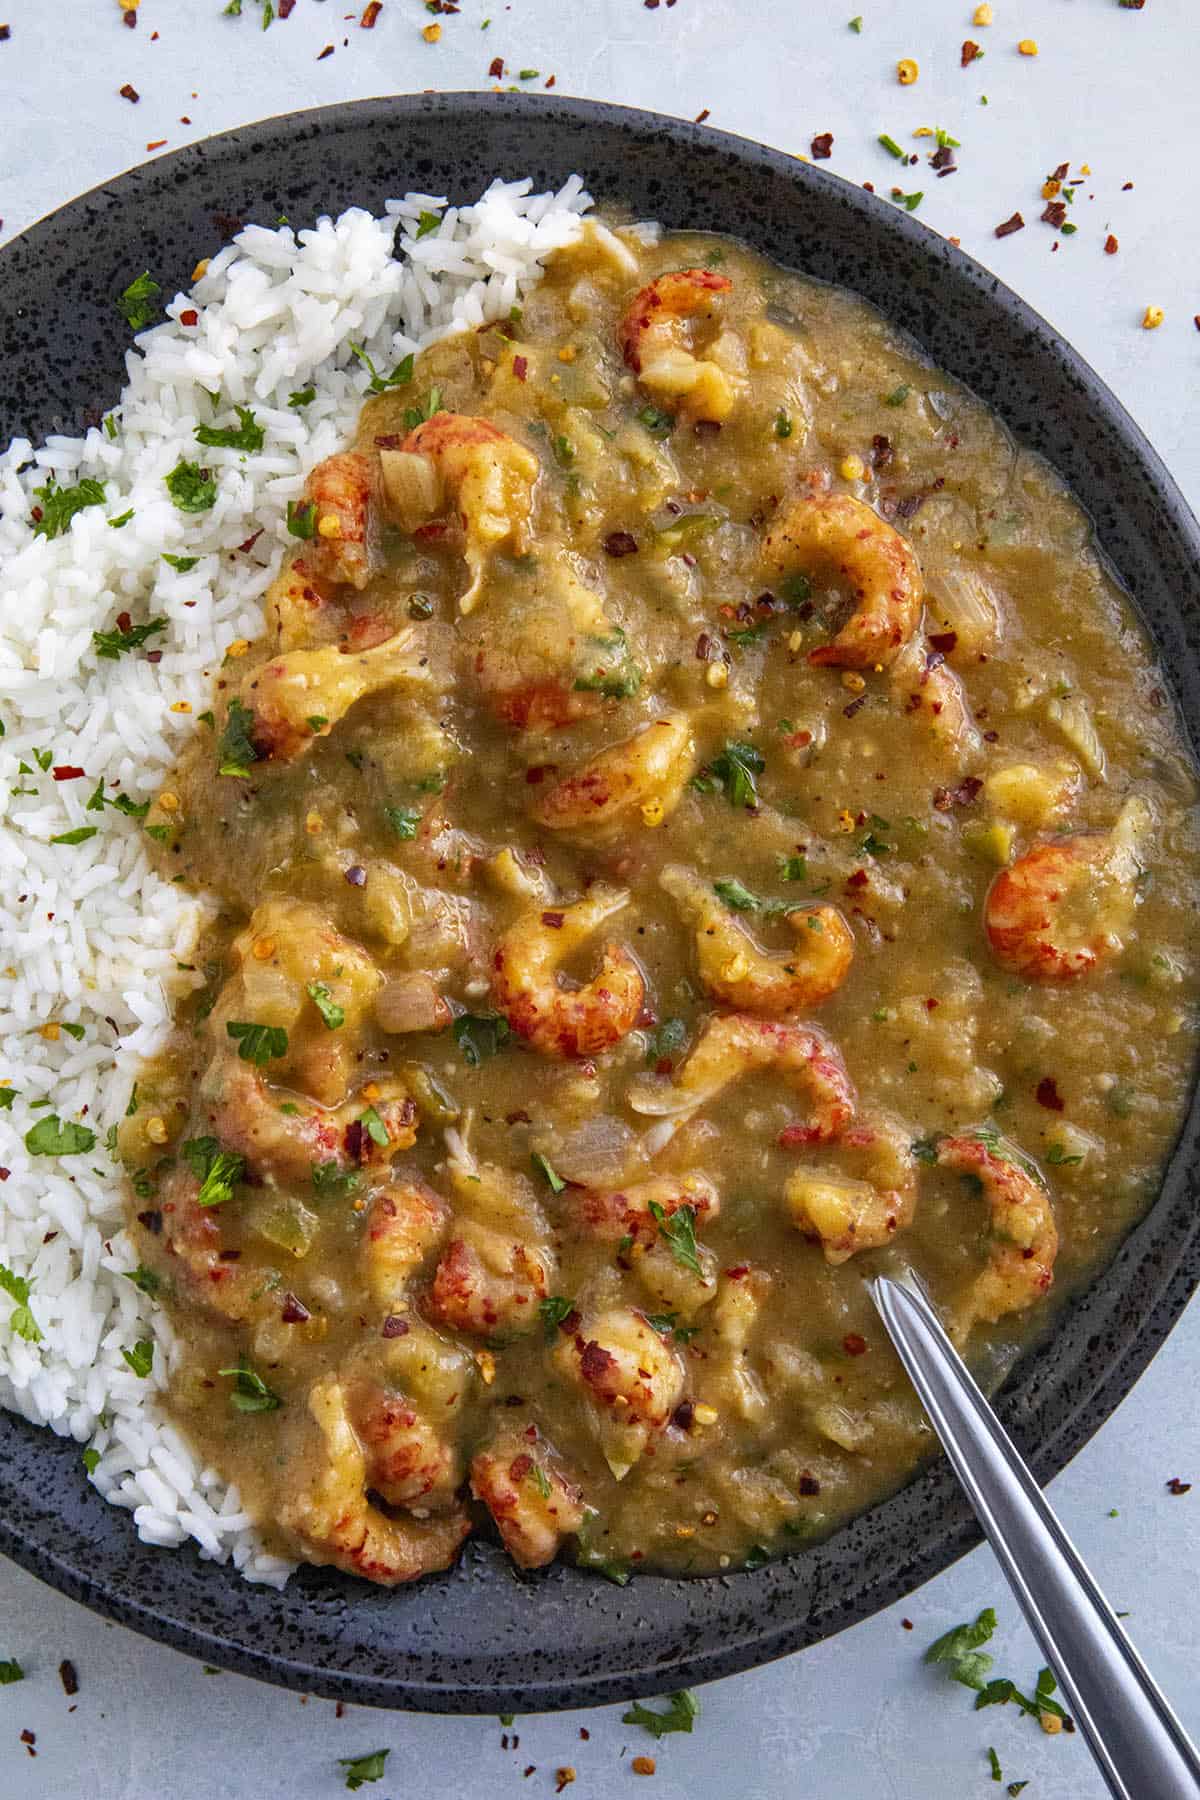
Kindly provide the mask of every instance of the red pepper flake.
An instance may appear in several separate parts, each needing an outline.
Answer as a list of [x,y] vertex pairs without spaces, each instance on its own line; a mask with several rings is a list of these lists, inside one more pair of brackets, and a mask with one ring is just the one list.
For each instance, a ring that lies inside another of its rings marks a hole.
[[360,22],[360,27],[365,30],[373,29],[382,10],[382,0],[369,0],[369,4],[365,6]]
[[1004,238],[1024,228],[1025,222],[1020,212],[1016,211],[1006,220],[995,227],[994,234],[997,238]]
[[982,779],[975,777],[966,777],[953,788],[940,787],[934,790],[933,799],[933,807],[942,812],[948,812],[957,806],[964,806],[972,804],[978,796],[982,788]]
[[1042,221],[1050,224],[1057,229],[1063,225],[1067,217],[1067,207],[1065,202],[1051,199],[1040,216]]
[[327,44],[317,56],[316,60],[322,60],[334,54],[334,44]]
[[1176,1476],[1167,1481],[1166,1485],[1169,1492],[1175,1496],[1181,1496],[1191,1491],[1192,1483],[1183,1481]]
[[367,880],[367,873],[364,867],[360,865],[353,865],[345,871],[345,878],[348,884],[357,888],[365,887]]
[[561,929],[565,923],[565,913],[558,911],[543,911],[541,918],[542,924],[551,929]]
[[409,1334],[411,1328],[409,1322],[403,1317],[394,1314],[386,1317],[382,1325],[381,1334],[384,1339],[392,1339],[404,1337]]
[[843,1339],[843,1349],[848,1356],[857,1357],[866,1353],[869,1347],[865,1338],[857,1333],[848,1333]]
[[913,1622],[907,1618],[902,1618],[900,1622],[903,1629],[910,1631],[914,1629]]
[[710,116],[710,109],[704,108],[695,117],[694,123],[704,123]]
[[8,1167],[0,1167],[0,1182],[5,1182],[10,1178],[11,1171]]
[[123,13],[123,22],[126,27],[130,29],[135,29],[137,24],[137,12],[135,8],[127,8]]
[[865,692],[857,697],[842,709],[845,717],[852,718],[866,703],[868,697]]
[[513,357],[512,367],[515,378],[523,383],[527,380],[528,361],[526,357],[519,355]]
[[198,323],[199,316],[197,309],[189,308],[181,312],[179,316],[179,320],[180,324],[189,327],[195,327]]
[[53,768],[53,779],[60,782],[78,779],[84,777],[86,772],[83,768],[71,765],[58,765]]
[[830,131],[814,136],[811,142],[811,154],[815,160],[830,159],[834,137]]
[[929,643],[944,656],[950,655],[956,647],[958,641],[956,632],[952,630],[940,633],[933,633],[929,635]]
[[289,1291],[285,1294],[281,1311],[281,1321],[290,1324],[307,1322],[311,1317],[310,1311],[302,1301],[293,1293]]
[[1114,255],[1118,252],[1119,246],[1119,242],[1115,235],[1109,234],[1106,238],[1104,245],[1104,253],[1108,255]]
[[64,1659],[59,1666],[59,1673],[65,1694],[70,1698],[79,1692],[79,1682],[76,1667],[70,1659]]
[[869,877],[865,869],[859,868],[848,877],[845,886],[851,890],[859,890],[868,885]]
[[129,82],[120,87],[118,91],[120,96],[125,98],[132,103],[138,103],[140,96],[136,89]]
[[690,1431],[694,1418],[694,1403],[688,1399],[678,1405],[672,1415],[672,1423],[679,1429],[683,1431]]
[[894,451],[890,440],[886,435],[877,434],[872,437],[871,459],[872,466],[877,470],[884,468],[893,460]]
[[1060,1094],[1054,1077],[1047,1076],[1039,1080],[1035,1092],[1035,1097],[1040,1105],[1052,1111],[1061,1113],[1065,1108],[1065,1103]]
[[965,40],[961,47],[961,65],[964,69],[983,55],[981,48],[977,43],[971,40]]
[[25,1745],[30,1756],[35,1758],[37,1753],[34,1747],[36,1743],[36,1734],[27,1727],[20,1732],[20,1741]]
[[806,1497],[814,1497],[820,1493],[820,1484],[818,1480],[806,1471],[799,1478],[797,1485],[797,1490],[800,1495]]
[[11,37],[11,28],[7,23],[0,26],[0,41],[8,41]]
[[168,143],[167,139],[149,141],[146,145],[147,152],[151,152],[163,147]]
[[186,115],[181,115],[179,123],[190,126],[192,122],[191,118]]
[[603,541],[603,547],[607,555],[614,558],[621,558],[636,553],[638,549],[637,539],[629,531],[616,531],[607,535]]
[[237,548],[240,553],[248,554],[252,550],[258,539],[262,534],[263,528],[261,528],[249,538],[241,543]]
[[1121,191],[1131,191],[1134,187],[1134,183],[1130,181],[1123,184]]
[[552,74],[546,81],[544,85],[545,89],[552,89],[556,84],[556,76]]
[[488,77],[495,79],[502,79],[504,74],[504,63],[502,58],[498,56],[491,61],[488,70]]
[[740,1264],[728,1268],[725,1272],[727,1279],[734,1280],[740,1280],[745,1278],[750,1272],[750,1264]]

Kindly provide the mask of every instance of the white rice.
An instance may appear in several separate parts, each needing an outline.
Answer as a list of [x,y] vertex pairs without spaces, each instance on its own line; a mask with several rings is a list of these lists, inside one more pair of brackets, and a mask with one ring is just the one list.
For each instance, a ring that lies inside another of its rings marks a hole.
[[[383,219],[356,208],[307,230],[246,226],[126,355],[127,384],[112,415],[115,431],[13,443],[0,456],[0,1026],[0,1080],[18,1096],[0,1116],[0,1264],[27,1282],[40,1342],[12,1331],[17,1302],[0,1292],[0,1403],[99,1454],[90,1477],[107,1500],[130,1509],[142,1540],[165,1546],[193,1540],[202,1556],[232,1563],[249,1578],[282,1586],[291,1565],[265,1551],[234,1490],[199,1459],[165,1417],[160,1398],[177,1352],[166,1315],[126,1277],[139,1259],[122,1225],[122,1178],[105,1138],[125,1113],[139,1060],[161,1046],[203,915],[203,905],[152,871],[141,825],[114,808],[86,809],[98,781],[139,803],[153,796],[210,701],[211,680],[229,643],[261,633],[261,601],[287,550],[286,502],[299,498],[307,469],[346,444],[371,377],[350,346],[360,345],[382,373],[436,338],[506,316],[538,278],[543,257],[576,236],[591,199],[574,176],[557,193],[531,194],[531,181],[495,182],[473,206],[419,193],[388,203]],[[86,477],[104,483],[106,503],[85,508],[58,538],[34,537],[30,506],[52,470],[64,488]],[[219,483],[216,504],[199,515],[176,510],[162,479],[184,458],[212,469]],[[196,424],[236,425],[233,405],[250,406],[267,436],[260,452],[197,448]],[[91,641],[122,615],[168,623],[145,650],[101,660]],[[87,1152],[31,1156],[24,1136],[50,1114],[96,1132]],[[122,1354],[145,1339],[155,1345],[151,1374],[140,1378]],[[200,559],[186,574],[163,562],[162,552]],[[50,841],[82,826],[96,834],[75,846]],[[416,237],[421,213],[439,215],[438,228]],[[313,386],[314,400],[292,409],[289,394]],[[86,777],[55,780],[54,769],[83,768]]]

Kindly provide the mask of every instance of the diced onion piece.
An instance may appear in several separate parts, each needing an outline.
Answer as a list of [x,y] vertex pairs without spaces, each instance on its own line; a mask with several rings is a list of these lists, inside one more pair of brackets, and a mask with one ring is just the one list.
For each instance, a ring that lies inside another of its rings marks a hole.
[[381,1029],[390,1034],[443,1030],[450,1022],[450,1009],[442,998],[433,979],[423,972],[411,971],[390,978],[375,998],[375,1018]]
[[969,655],[988,650],[997,643],[1003,618],[1003,605],[998,591],[987,578],[973,568],[926,571],[926,585],[936,613],[938,630],[953,630],[959,639],[955,649]]
[[1052,698],[1046,705],[1046,716],[1078,756],[1086,772],[1099,782],[1105,780],[1106,758],[1086,702],[1076,694],[1062,698]]
[[650,353],[643,358],[639,379],[644,387],[668,396],[683,395],[693,390],[699,376],[699,366],[694,356],[681,348],[669,347]]
[[384,486],[391,506],[400,524],[406,529],[412,529],[436,515],[441,502],[441,484],[437,469],[432,459],[426,455],[398,450],[384,449],[380,454]]
[[634,1134],[628,1125],[613,1116],[601,1115],[588,1120],[564,1136],[552,1159],[557,1172],[566,1179],[599,1187],[624,1180],[636,1159]]

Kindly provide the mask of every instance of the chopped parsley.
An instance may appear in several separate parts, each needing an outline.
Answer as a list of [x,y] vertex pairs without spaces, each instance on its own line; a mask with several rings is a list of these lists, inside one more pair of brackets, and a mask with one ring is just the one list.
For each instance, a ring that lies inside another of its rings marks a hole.
[[86,1153],[92,1149],[96,1141],[96,1134],[87,1127],[71,1121],[62,1121],[57,1115],[48,1114],[37,1122],[25,1135],[24,1141],[27,1151],[32,1155],[53,1155],[60,1156]]
[[562,1322],[574,1309],[573,1301],[563,1296],[556,1295],[545,1298],[538,1303],[538,1311],[543,1323],[545,1339],[547,1343],[553,1342]]
[[535,1171],[545,1179],[551,1190],[556,1195],[564,1191],[567,1184],[559,1175],[547,1158],[539,1152],[532,1152],[531,1161]]
[[200,513],[211,509],[215,502],[217,491],[216,483],[209,471],[181,457],[172,471],[163,479],[169,494],[177,509],[185,513]]
[[670,1694],[666,1711],[657,1711],[637,1701],[622,1717],[622,1722],[641,1726],[657,1739],[669,1734],[679,1732],[691,1734],[700,1705],[691,1690],[682,1690]]
[[592,1569],[618,1586],[626,1586],[630,1579],[631,1571],[627,1565],[608,1557],[600,1547],[592,1542],[592,1532],[599,1524],[599,1515],[593,1511],[587,1514],[576,1535],[577,1541],[576,1560],[579,1566]]
[[152,1297],[158,1293],[162,1284],[162,1278],[154,1271],[139,1263],[135,1269],[124,1271],[128,1279],[141,1291]]
[[713,887],[716,894],[729,909],[739,912],[746,912],[759,910],[760,900],[735,878],[714,882]]
[[52,844],[59,844],[74,846],[87,841],[98,832],[99,827],[89,826],[81,826],[53,836],[48,840]]
[[883,403],[889,407],[898,408],[904,404],[911,390],[910,384],[901,383],[887,395],[883,396]]
[[700,793],[713,793],[723,791],[731,806],[751,809],[757,807],[759,799],[755,777],[765,770],[765,758],[752,744],[729,739],[723,751],[692,779],[691,786]]
[[630,698],[639,691],[642,680],[642,671],[631,656],[625,631],[618,629],[609,635],[588,638],[587,645],[598,654],[596,663],[574,681],[575,691],[596,692],[607,698],[616,699]]
[[124,653],[141,647],[153,636],[167,629],[166,617],[159,617],[138,625],[129,625],[110,632],[94,631],[92,635],[92,646],[98,658],[115,661]]
[[324,982],[312,982],[307,985],[306,991],[317,1009],[327,1029],[334,1030],[341,1028],[345,1021],[345,1013],[343,1007],[333,1000],[331,990]]
[[[439,388],[433,387],[424,401],[405,409],[404,422],[407,431],[411,431],[430,419],[441,409],[441,392]],[[411,355],[398,368],[394,375],[406,366],[412,363]],[[411,379],[411,366],[408,378]],[[390,379],[386,385],[393,384]]]
[[1020,1691],[1009,1678],[997,1678],[990,1681],[978,1693],[975,1704],[976,1710],[992,1705],[1014,1703],[1022,1715],[1039,1718],[1046,1713],[1065,1722],[1069,1716],[1059,1703],[1052,1698],[1057,1688],[1057,1682],[1050,1668],[1043,1667],[1038,1674],[1034,1694],[1031,1698]]
[[1046,1152],[1046,1160],[1049,1165],[1062,1167],[1079,1164],[1083,1161],[1083,1154],[1068,1154],[1061,1143],[1055,1142],[1049,1146]]
[[135,515],[133,508],[130,508],[118,516],[108,520],[109,527],[115,529],[122,529],[130,522]]
[[501,1014],[476,1015],[464,1013],[454,1021],[452,1028],[453,1038],[468,1066],[477,1067],[489,1057],[498,1053],[507,1042],[511,1034],[507,1019]]
[[310,386],[303,389],[292,391],[289,395],[288,404],[290,408],[297,409],[304,407],[311,403],[316,396],[316,386]]
[[924,197],[923,191],[918,191],[908,194],[897,191],[892,197],[896,204],[903,206],[910,213],[916,211]]
[[663,1021],[648,1037],[647,1060],[650,1066],[664,1060],[670,1060],[683,1046],[686,1040],[686,1027],[684,1021],[676,1016]]
[[383,811],[387,822],[396,837],[404,842],[415,839],[423,816],[418,809],[385,805]]
[[217,747],[218,774],[247,780],[252,765],[258,758],[258,752],[250,733],[256,715],[235,697],[230,703],[225,726]]
[[857,35],[861,34],[863,22],[862,16],[856,16],[848,22],[848,29]]
[[136,1342],[132,1349],[122,1347],[121,1353],[125,1362],[137,1377],[144,1379],[149,1376],[154,1361],[154,1345],[152,1341],[143,1339]]
[[677,1263],[699,1276],[703,1274],[697,1251],[695,1232],[696,1210],[689,1205],[682,1206],[668,1217],[660,1202],[649,1201],[649,1210]]
[[989,1747],[987,1753],[992,1782],[1000,1783],[1003,1779],[1002,1768],[995,1747]]
[[362,1114],[359,1122],[377,1147],[386,1149],[390,1142],[387,1129],[374,1106],[369,1106]]
[[576,453],[575,447],[571,439],[564,434],[558,434],[551,441],[551,446],[556,460],[562,468],[569,468],[574,464]]
[[82,1461],[86,1472],[89,1476],[93,1474],[101,1461],[100,1452],[93,1447],[87,1447],[82,1454]]
[[228,1021],[226,1027],[227,1035],[239,1044],[239,1059],[261,1066],[270,1060],[286,1056],[288,1048],[288,1033],[284,1028],[246,1022]]
[[187,573],[196,567],[200,559],[196,557],[181,556],[169,553],[162,553],[162,560],[179,573]]
[[75,515],[86,508],[104,504],[105,494],[103,484],[87,477],[71,487],[61,488],[52,472],[45,485],[34,490],[39,504],[40,517],[34,522],[34,535],[53,540],[65,532]]
[[989,1607],[982,1610],[973,1623],[964,1623],[943,1634],[925,1651],[923,1659],[926,1664],[943,1666],[950,1678],[978,1691],[982,1691],[994,1660],[992,1656],[981,1648],[994,1634],[997,1622],[994,1610]]
[[676,422],[674,416],[648,403],[635,414],[638,420],[653,438],[662,439],[669,436]]
[[[938,1159],[938,1137],[930,1135],[913,1141],[910,1147],[913,1155],[918,1162],[927,1166],[936,1166]],[[884,1008],[881,1017],[885,1019],[889,1016]]]
[[277,1410],[282,1404],[281,1399],[254,1370],[243,1354],[235,1366],[219,1369],[218,1375],[234,1378],[234,1386],[230,1394],[230,1405],[233,1410],[243,1413],[259,1413]]
[[292,501],[287,502],[286,523],[288,532],[295,537],[306,541],[312,539],[316,530],[316,502],[312,500],[303,500],[298,502]]
[[783,440],[789,439],[793,433],[793,424],[790,414],[781,408],[776,415],[774,423],[774,434],[776,438]]
[[237,427],[218,428],[206,425],[196,426],[195,437],[202,446],[229,448],[245,452],[254,452],[262,449],[265,439],[264,428],[258,424],[253,409],[237,404],[235,408],[239,422]]
[[888,153],[896,159],[902,161],[907,161],[907,153],[887,132],[878,136],[877,141]]
[[1046,1182],[1036,1164],[1032,1159],[1014,1147],[999,1131],[994,1125],[987,1124],[968,1129],[962,1134],[979,1142],[986,1151],[998,1160],[1018,1166],[1042,1188],[1046,1189]]
[[16,1089],[6,1086],[0,1088],[0,1110],[11,1110],[17,1094]]
[[374,1782],[383,1778],[386,1760],[390,1753],[389,1749],[383,1749],[355,1758],[338,1758],[338,1765],[346,1769],[345,1786],[354,1792],[368,1782]]
[[343,1197],[354,1191],[360,1184],[360,1176],[357,1171],[344,1169],[335,1161],[311,1165],[311,1179],[315,1195],[324,1198]]
[[33,1344],[41,1341],[42,1334],[28,1304],[32,1288],[32,1281],[17,1275],[4,1264],[0,1262],[0,1289],[12,1299],[14,1304],[8,1323],[13,1334]]
[[434,212],[425,210],[420,212],[414,238],[419,240],[431,234],[437,230],[441,222],[440,215]]
[[197,1197],[197,1203],[206,1207],[222,1204],[230,1199],[235,1185],[240,1181],[245,1167],[244,1158],[237,1154],[221,1150],[218,1139],[211,1135],[184,1141],[180,1154],[201,1184]]
[[781,880],[790,882],[795,881],[804,881],[807,877],[807,864],[806,857],[802,855],[795,855],[787,857],[780,857],[778,863],[779,876]]
[[2,1659],[0,1663],[0,1685],[8,1685],[16,1683],[24,1679],[24,1671],[17,1659]]
[[116,301],[117,308],[135,332],[144,329],[155,317],[159,310],[155,297],[162,291],[147,270],[129,284]]
[[349,347],[352,353],[368,370],[370,377],[368,392],[378,393],[411,383],[416,359],[412,353],[403,358],[388,376],[380,376],[372,360],[361,346],[351,343]]

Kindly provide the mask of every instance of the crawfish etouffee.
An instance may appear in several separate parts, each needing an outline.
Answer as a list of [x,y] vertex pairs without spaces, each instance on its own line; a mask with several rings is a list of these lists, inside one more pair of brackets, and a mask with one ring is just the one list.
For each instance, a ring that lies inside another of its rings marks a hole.
[[1182,1113],[1195,1045],[1196,787],[1178,726],[1145,639],[1058,478],[864,304],[709,235],[643,236],[589,224],[510,321],[443,341],[375,383],[353,447],[317,466],[290,516],[296,549],[268,597],[266,635],[225,660],[210,718],[149,816],[166,868],[217,901],[170,1047],[143,1075],[122,1136],[134,1230],[180,1338],[170,1397],[175,1416],[281,1551],[391,1585],[449,1565],[471,1529],[491,1523],[523,1567],[564,1555],[607,1572],[724,1570],[815,1538],[903,1481],[933,1441],[868,1301],[870,1272],[915,1265],[983,1378],[993,1383],[1063,1294],[1095,1273],[1151,1199]]

